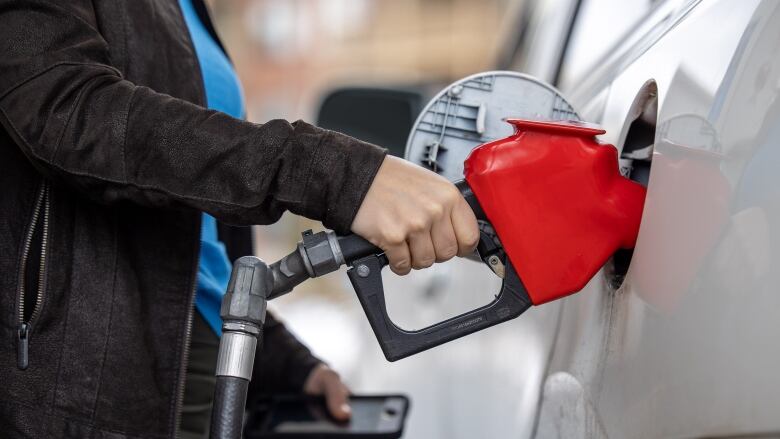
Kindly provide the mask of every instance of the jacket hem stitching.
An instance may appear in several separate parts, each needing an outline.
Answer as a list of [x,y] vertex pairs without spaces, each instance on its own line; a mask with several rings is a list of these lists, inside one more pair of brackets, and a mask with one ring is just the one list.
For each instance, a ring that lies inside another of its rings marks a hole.
[[[90,428],[99,432],[105,432],[122,435],[131,438],[166,438],[168,435],[159,434],[149,435],[146,433],[137,433],[129,431],[110,428],[98,425],[93,422],[88,422],[62,414],[57,408],[46,413],[46,416],[59,419],[66,422],[71,423]],[[10,408],[14,406],[22,406],[34,412],[39,412],[41,408],[21,401],[15,401],[11,402],[6,400],[0,400],[0,404]]]

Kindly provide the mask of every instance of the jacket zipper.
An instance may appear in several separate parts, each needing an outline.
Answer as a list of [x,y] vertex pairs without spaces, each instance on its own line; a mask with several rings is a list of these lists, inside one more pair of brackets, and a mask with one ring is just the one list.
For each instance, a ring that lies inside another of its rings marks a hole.
[[[193,317],[195,309],[195,302],[199,264],[199,251],[200,241],[197,239],[194,251],[195,257],[193,268],[194,275],[190,290],[187,319],[184,341],[184,347],[179,375],[177,398],[175,407],[174,422],[174,438],[180,438],[180,424],[185,391],[186,375],[189,359]],[[215,31],[206,6],[203,0],[196,0],[192,2],[200,19],[206,27],[210,34],[228,57],[223,45]],[[179,12],[182,18],[182,23],[184,24],[185,34],[189,39],[189,44],[194,54],[195,48],[187,24],[183,17],[183,13],[179,6]],[[201,105],[205,106],[206,102],[205,86],[201,90]],[[202,82],[202,72],[200,63],[196,58],[196,64]],[[200,233],[201,225],[199,220],[197,230]]]
[[[41,185],[37,195],[31,220],[24,242],[19,274],[19,283],[17,293],[18,306],[17,311],[18,315],[17,346],[17,367],[21,370],[25,370],[29,365],[29,343],[32,326],[39,314],[43,303],[44,291],[46,287],[45,280],[48,241],[50,201],[48,184],[44,181]],[[40,261],[38,269],[37,288],[34,307],[28,320],[25,320],[26,295],[27,291],[26,284],[26,276],[32,243],[40,221],[42,225],[41,236]]]
[[[180,368],[174,418],[174,438],[180,438],[180,428],[181,416],[185,391],[186,375],[188,366],[194,309],[197,284],[197,279],[199,264],[199,247],[200,243],[198,239],[194,252],[195,255],[193,268],[195,275],[190,287],[190,291],[184,341],[184,347],[180,364]],[[200,231],[200,222],[198,222],[198,227],[196,230]]]
[[[196,244],[194,250],[195,257],[192,269],[195,274],[192,281],[189,298],[187,320],[182,355],[174,417],[174,437],[179,439],[181,417],[185,392],[186,374],[188,366],[193,318],[195,307],[195,301],[197,285],[197,279],[199,267],[199,256],[200,240],[196,240]],[[215,31],[206,6],[203,0],[196,0],[192,2],[200,19],[206,27],[210,34],[227,55],[225,50]],[[183,12],[179,8],[186,35],[189,39],[189,44],[194,54],[195,48],[187,24],[183,17]],[[201,90],[201,105],[205,106],[206,102],[205,85]],[[196,64],[202,82],[202,72],[200,63],[196,58]],[[199,219],[197,230],[199,234],[201,228],[201,224]]]
[[190,300],[187,318],[187,324],[185,332],[184,342],[185,344],[182,357],[176,404],[176,410],[174,418],[175,426],[175,438],[180,438],[180,428],[181,416],[185,391],[186,373],[187,372],[190,349],[190,339],[191,339],[195,292],[193,287]]

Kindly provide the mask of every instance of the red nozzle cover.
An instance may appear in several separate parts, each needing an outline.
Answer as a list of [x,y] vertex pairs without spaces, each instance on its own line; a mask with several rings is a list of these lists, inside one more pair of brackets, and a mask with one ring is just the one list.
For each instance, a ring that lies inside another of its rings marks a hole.
[[464,163],[465,178],[497,233],[511,262],[522,280],[532,301],[536,305],[557,299],[581,290],[618,248],[632,248],[636,243],[645,197],[645,187],[620,175],[616,147],[599,143],[594,136],[606,132],[598,127],[578,122],[545,122],[509,119],[516,131],[512,136],[481,145],[473,150]]

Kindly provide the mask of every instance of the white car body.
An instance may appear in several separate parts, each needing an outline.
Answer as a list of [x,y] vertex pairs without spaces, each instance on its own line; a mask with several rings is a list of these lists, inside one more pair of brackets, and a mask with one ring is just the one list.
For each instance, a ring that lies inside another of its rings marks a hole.
[[[727,437],[747,435],[780,435],[780,320],[777,313],[780,308],[780,173],[775,171],[780,162],[780,1],[675,1],[662,2],[623,2],[645,14],[632,30],[615,36],[614,45],[588,58],[588,44],[573,47],[563,62],[560,88],[584,119],[601,124],[608,131],[601,139],[622,149],[639,114],[656,126],[646,206],[635,252],[623,286],[613,289],[607,268],[593,279],[583,291],[554,305],[560,308],[559,324],[544,380],[535,437],[579,437]],[[589,21],[577,23],[571,41],[590,33],[604,37],[622,17],[609,14],[610,1],[587,2],[580,8],[591,8]],[[642,109],[649,95],[657,103]]]

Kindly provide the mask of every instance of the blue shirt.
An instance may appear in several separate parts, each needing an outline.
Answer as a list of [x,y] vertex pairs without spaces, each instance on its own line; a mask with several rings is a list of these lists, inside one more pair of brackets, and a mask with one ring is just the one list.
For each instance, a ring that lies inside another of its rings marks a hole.
[[[244,118],[244,105],[241,86],[233,67],[224,52],[205,27],[194,8],[191,0],[179,0],[180,5],[199,61],[206,94],[206,100],[208,108],[223,112],[237,118]],[[202,222],[200,258],[195,306],[216,334],[221,335],[221,319],[219,315],[220,304],[230,277],[231,267],[224,244],[218,240],[216,220],[204,212]]]

